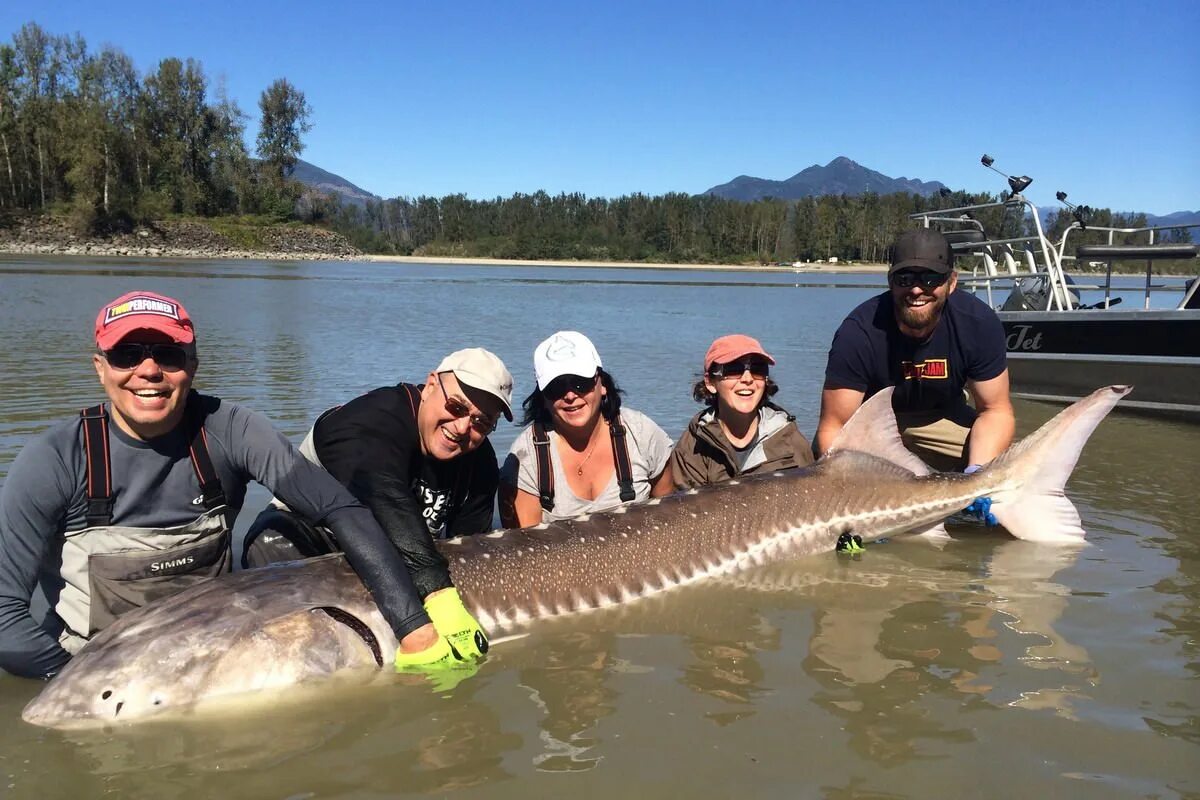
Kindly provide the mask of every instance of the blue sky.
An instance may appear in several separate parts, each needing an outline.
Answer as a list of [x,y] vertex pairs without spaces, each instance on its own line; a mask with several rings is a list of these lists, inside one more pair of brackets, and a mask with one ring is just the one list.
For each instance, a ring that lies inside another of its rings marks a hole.
[[741,174],[780,179],[843,154],[888,175],[940,180],[957,189],[1000,191],[1004,181],[977,163],[986,151],[1003,171],[1035,177],[1027,196],[1040,205],[1052,205],[1055,190],[1066,190],[1075,203],[1163,213],[1200,207],[1200,2],[895,2],[601,2],[326,2],[266,0],[203,4],[137,0],[10,0],[0,5],[0,34],[7,40],[24,22],[35,21],[53,33],[80,33],[94,50],[107,43],[127,51],[143,73],[167,56],[194,57],[251,114],[250,139],[257,127],[257,97],[274,78],[286,77],[305,92],[315,112],[304,158],[382,196],[463,193],[476,198],[542,190],[612,196],[628,193],[699,192]]

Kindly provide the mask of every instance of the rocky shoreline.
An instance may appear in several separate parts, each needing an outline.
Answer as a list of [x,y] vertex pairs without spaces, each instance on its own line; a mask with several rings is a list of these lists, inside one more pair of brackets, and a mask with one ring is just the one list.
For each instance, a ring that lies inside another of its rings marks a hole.
[[287,224],[252,226],[233,224],[230,228],[240,234],[232,237],[218,230],[219,223],[191,220],[165,220],[135,227],[133,231],[106,236],[80,236],[63,220],[47,216],[28,216],[6,220],[0,227],[0,252],[24,255],[97,256],[152,258],[265,259],[278,260],[358,260],[364,255],[340,234],[311,225]]

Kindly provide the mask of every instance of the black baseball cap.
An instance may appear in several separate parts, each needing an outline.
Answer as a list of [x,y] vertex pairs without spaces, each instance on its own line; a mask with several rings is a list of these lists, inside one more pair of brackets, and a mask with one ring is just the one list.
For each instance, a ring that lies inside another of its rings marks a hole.
[[921,268],[946,275],[953,270],[953,255],[950,243],[940,231],[928,228],[920,228],[901,234],[893,245],[889,275],[908,268]]

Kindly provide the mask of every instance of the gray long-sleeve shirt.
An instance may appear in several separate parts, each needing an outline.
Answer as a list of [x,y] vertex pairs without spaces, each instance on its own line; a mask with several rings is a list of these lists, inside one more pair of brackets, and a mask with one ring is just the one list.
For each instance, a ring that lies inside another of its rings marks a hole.
[[[29,442],[15,460],[0,492],[0,667],[20,676],[39,677],[55,673],[70,657],[57,641],[63,625],[52,608],[63,583],[59,570],[64,532],[86,528],[86,460],[81,422],[76,419],[57,425]],[[202,413],[211,458],[226,495],[231,527],[243,503],[248,482],[257,481],[298,512],[329,527],[399,638],[429,621],[400,555],[369,512],[332,476],[303,458],[265,417],[242,406],[195,393],[191,400]],[[109,426],[113,497],[113,525],[163,529],[188,523],[204,513],[198,482],[189,457],[189,443],[183,427],[151,441],[135,440],[114,424]],[[36,589],[45,593],[50,608],[35,618],[30,603]]]

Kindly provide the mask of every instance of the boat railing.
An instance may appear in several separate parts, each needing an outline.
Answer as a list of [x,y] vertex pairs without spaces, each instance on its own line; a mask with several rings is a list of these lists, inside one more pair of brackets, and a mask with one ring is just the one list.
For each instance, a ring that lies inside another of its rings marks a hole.
[[[1037,207],[1017,192],[1004,201],[914,213],[908,218],[920,221],[924,227],[932,227],[933,222],[961,226],[956,230],[945,231],[956,253],[981,256],[982,265],[972,267],[972,278],[961,281],[974,291],[984,290],[989,305],[995,307],[996,301],[993,295],[994,284],[1006,285],[1031,275],[1046,275],[1049,290],[1046,294],[1046,310],[1065,310],[1073,307],[1072,298],[1062,266],[1061,253],[1046,237]],[[1034,230],[1031,235],[1001,239],[988,239],[980,223],[969,215],[973,212],[993,208],[1019,209],[1020,213],[1032,218]],[[965,233],[984,235],[961,236]]]
[[[1148,310],[1151,305],[1151,293],[1155,291],[1172,290],[1172,287],[1157,286],[1153,284],[1153,262],[1157,260],[1193,259],[1197,257],[1198,247],[1191,243],[1155,243],[1159,232],[1200,228],[1200,223],[1122,228],[1107,226],[1083,225],[1076,220],[1063,232],[1058,248],[1060,262],[1086,260],[1092,264],[1103,263],[1105,268],[1105,282],[1102,287],[1105,293],[1102,307],[1107,308],[1111,303],[1111,284],[1113,263],[1122,260],[1145,260],[1145,279],[1143,291],[1143,307]],[[1076,231],[1102,232],[1106,234],[1107,244],[1099,245],[1082,244],[1077,246],[1075,255],[1065,255],[1069,237]],[[1177,307],[1181,309],[1188,308],[1200,280],[1194,280]],[[1115,243],[1115,237],[1119,234],[1124,238],[1145,234],[1145,243],[1132,242]]]
[[[989,306],[998,307],[992,290],[1012,287],[1032,276],[1043,276],[1047,287],[1043,310],[1067,310],[1077,307],[1077,290],[1104,291],[1104,300],[1093,307],[1107,308],[1121,301],[1112,297],[1112,271],[1115,260],[1145,259],[1144,308],[1150,308],[1150,293],[1157,291],[1178,291],[1178,286],[1154,285],[1152,278],[1154,260],[1195,258],[1200,250],[1195,244],[1165,244],[1156,242],[1162,231],[1200,228],[1200,223],[1127,228],[1087,225],[1077,220],[1066,229],[1056,244],[1049,240],[1036,206],[1021,195],[1016,193],[1004,201],[913,213],[909,219],[919,220],[924,227],[941,226],[956,254],[980,256],[980,262],[972,266],[971,276],[960,275],[960,283],[974,292],[984,291]],[[970,215],[975,211],[1000,207],[1021,209],[1033,228],[1031,235],[1001,239],[988,239],[981,223]],[[1065,265],[1085,261],[1104,264],[1104,283],[1083,283],[1067,277]],[[1071,234],[1082,231],[1107,233],[1107,245],[1078,244],[1075,256],[1066,253]],[[1193,308],[1200,302],[1196,279],[1186,288],[1178,308]],[[1118,234],[1124,239],[1146,234],[1146,243],[1115,243]]]

